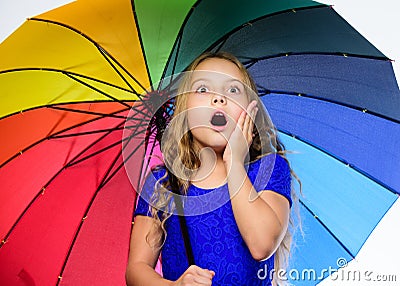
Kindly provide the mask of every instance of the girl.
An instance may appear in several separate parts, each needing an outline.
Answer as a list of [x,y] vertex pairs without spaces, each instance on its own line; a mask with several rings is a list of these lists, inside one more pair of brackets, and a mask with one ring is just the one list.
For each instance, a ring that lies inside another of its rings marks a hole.
[[[257,95],[256,86],[244,66],[232,55],[220,52],[203,54],[192,63],[184,77],[176,98],[174,115],[164,135],[161,147],[165,165],[153,170],[144,183],[135,214],[135,221],[132,232],[129,258],[126,275],[127,285],[272,285],[274,268],[280,268],[287,257],[291,236],[288,230],[293,195],[291,185],[292,172],[284,155],[284,148],[276,136],[276,132]],[[185,250],[185,238],[183,234],[185,223],[195,264],[189,266],[188,254]],[[163,266],[163,278],[154,269],[161,251]],[[179,222],[180,200],[183,200],[184,225]],[[183,197],[176,196],[177,190]]]

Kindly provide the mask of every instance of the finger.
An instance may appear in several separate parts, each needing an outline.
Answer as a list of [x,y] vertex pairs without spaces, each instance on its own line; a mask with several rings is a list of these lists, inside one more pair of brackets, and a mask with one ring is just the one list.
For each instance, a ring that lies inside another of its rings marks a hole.
[[194,282],[200,285],[211,285],[211,278],[207,278],[200,276],[195,276],[194,278]]
[[245,137],[248,142],[249,140],[249,134],[252,134],[253,121],[252,119],[254,116],[254,108],[253,108],[247,113],[245,121],[243,128],[243,134]]
[[212,279],[213,275],[212,273],[216,274],[214,272],[207,269],[198,268],[197,270],[196,268],[196,273],[201,276],[209,279]]
[[247,113],[254,122],[254,115],[253,111],[256,109],[258,109],[257,107],[257,103],[254,99],[248,106],[246,110]]
[[244,123],[244,126],[242,130],[247,133],[247,129],[248,130],[251,119],[252,112],[254,108],[254,101],[252,101],[248,106],[246,110],[246,115]]
[[204,269],[196,265],[190,265],[186,271],[186,272],[191,273],[194,275],[199,275],[207,277],[211,275],[211,272],[215,273],[213,271],[206,269]]
[[246,132],[249,126],[249,124],[251,120],[251,116],[252,110],[246,112],[246,116],[245,121],[244,128],[246,128]]
[[248,114],[251,114],[252,110],[256,108],[257,106],[257,102],[256,100],[252,100],[254,101],[250,102],[246,110],[247,110]]
[[255,120],[258,110],[258,109],[259,108],[255,107],[252,112],[252,120],[250,126],[248,130],[248,134],[247,135],[249,139],[252,139],[253,137],[253,131],[255,127]]
[[244,111],[242,111],[237,122],[237,127],[241,130],[243,130],[243,126],[245,121],[246,112]]
[[252,119],[253,122],[255,122],[257,113],[258,113],[258,109],[259,110],[257,106],[255,106],[253,110]]
[[[187,273],[183,275],[181,284],[178,285],[189,285],[194,286],[207,285],[211,285],[211,282],[200,282],[202,281],[198,279],[199,276],[195,273],[191,272],[193,273]],[[209,281],[211,281],[210,279]]]

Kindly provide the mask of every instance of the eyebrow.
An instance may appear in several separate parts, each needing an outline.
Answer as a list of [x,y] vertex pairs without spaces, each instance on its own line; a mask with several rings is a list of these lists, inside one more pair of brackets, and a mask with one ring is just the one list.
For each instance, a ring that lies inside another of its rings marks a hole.
[[[231,78],[227,80],[224,82],[231,83],[238,83],[244,86],[246,85],[241,81],[237,79]],[[198,79],[197,79],[192,82],[191,81],[191,85],[192,87],[195,83],[203,81],[208,82],[211,80],[208,78],[200,78]]]

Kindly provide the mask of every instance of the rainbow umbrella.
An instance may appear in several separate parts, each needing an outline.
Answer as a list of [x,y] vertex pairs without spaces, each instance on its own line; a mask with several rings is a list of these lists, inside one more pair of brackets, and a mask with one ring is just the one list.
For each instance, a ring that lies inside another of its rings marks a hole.
[[[154,110],[143,94],[163,78],[181,72],[196,56],[205,51],[225,50],[234,53],[245,63],[256,80],[261,96],[288,150],[296,151],[288,156],[303,184],[304,196],[301,201],[304,236],[296,236],[297,244],[290,267],[297,270],[312,269],[319,274],[324,269],[337,266],[339,258],[349,262],[357,258],[369,236],[395,205],[400,188],[400,180],[395,171],[400,168],[399,147],[400,96],[390,60],[359,34],[329,6],[308,0],[284,1],[218,1],[80,0],[29,19],[0,45],[0,128],[2,135],[2,147],[0,153],[0,285],[123,285],[137,184],[144,161],[147,125]],[[122,156],[123,142],[134,146],[127,157]],[[308,284],[312,281],[288,276],[297,285]],[[312,282],[327,280],[330,273],[324,272]],[[129,178],[123,163],[130,165]],[[124,136],[124,127],[130,130],[128,138]]]

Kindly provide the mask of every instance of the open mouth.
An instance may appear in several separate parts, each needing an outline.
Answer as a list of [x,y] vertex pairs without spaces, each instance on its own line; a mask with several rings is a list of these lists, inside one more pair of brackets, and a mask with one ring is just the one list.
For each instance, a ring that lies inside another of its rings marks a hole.
[[225,114],[221,112],[215,112],[210,121],[212,125],[215,126],[219,127],[224,126],[228,123],[227,122]]

